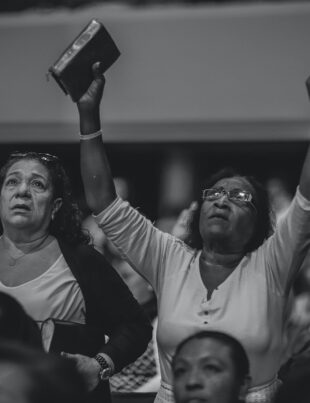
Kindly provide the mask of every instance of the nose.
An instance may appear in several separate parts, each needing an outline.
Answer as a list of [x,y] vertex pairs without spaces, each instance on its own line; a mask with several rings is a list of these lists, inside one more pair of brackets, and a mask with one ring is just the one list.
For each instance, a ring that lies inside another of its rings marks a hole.
[[226,193],[223,193],[219,199],[215,200],[214,205],[218,207],[223,208],[228,207],[228,197]]
[[203,388],[203,383],[201,379],[201,375],[199,369],[192,369],[189,373],[185,383],[186,388],[189,390],[191,390]]
[[17,193],[16,196],[29,198],[30,196],[31,198],[31,194],[29,189],[29,185],[24,181],[22,181],[19,185],[17,189]]

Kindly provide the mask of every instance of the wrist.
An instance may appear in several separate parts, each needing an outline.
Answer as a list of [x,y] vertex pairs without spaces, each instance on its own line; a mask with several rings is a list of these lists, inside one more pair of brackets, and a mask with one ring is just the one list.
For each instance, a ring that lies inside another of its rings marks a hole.
[[101,129],[97,131],[92,133],[84,134],[79,133],[81,134],[79,134],[80,138],[80,140],[90,140],[98,137],[102,137],[103,134]]
[[94,358],[98,364],[98,376],[100,381],[105,381],[109,379],[112,375],[114,371],[114,365],[111,359],[107,355],[98,353]]
[[90,113],[80,113],[80,133],[83,134],[87,134],[96,132],[101,129],[100,114],[99,113],[93,112]]

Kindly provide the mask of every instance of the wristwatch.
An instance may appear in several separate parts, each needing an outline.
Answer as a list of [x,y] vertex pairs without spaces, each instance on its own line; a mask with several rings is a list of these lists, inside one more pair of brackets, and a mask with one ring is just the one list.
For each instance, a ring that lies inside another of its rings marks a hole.
[[98,376],[101,381],[105,381],[108,380],[112,373],[112,369],[104,357],[99,354],[97,354],[94,358],[99,364],[101,368]]

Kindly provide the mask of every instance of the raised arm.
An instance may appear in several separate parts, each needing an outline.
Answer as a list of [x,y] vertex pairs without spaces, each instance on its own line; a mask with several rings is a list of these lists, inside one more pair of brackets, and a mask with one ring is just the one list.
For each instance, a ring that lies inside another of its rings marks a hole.
[[304,162],[301,174],[299,185],[301,194],[308,200],[310,200],[310,148],[308,147],[307,153]]
[[[303,196],[307,199],[310,200],[310,148],[308,147],[307,153],[304,162],[301,174],[299,185],[300,191]],[[310,80],[308,79],[306,83],[306,86],[308,93],[310,99]]]
[[94,80],[84,95],[80,99],[77,104],[79,115],[80,124],[81,142],[80,154],[81,162],[81,173],[85,191],[85,195],[89,208],[96,214],[105,209],[116,197],[116,192],[108,160],[104,148],[101,135],[96,137],[91,138],[88,136],[101,130],[100,119],[100,103],[102,98],[105,80],[101,72],[99,63],[96,63],[93,67]]

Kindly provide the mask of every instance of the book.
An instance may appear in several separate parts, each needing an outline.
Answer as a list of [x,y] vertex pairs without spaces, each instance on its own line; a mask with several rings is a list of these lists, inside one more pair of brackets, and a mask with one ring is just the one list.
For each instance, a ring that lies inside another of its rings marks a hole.
[[111,66],[120,56],[120,52],[112,38],[102,23],[93,18],[60,56],[56,62],[48,69],[48,74],[52,76],[56,81],[65,94],[69,94],[74,102],[77,102],[87,90],[93,80],[92,65],[96,62],[100,62],[103,73],[108,70]]

